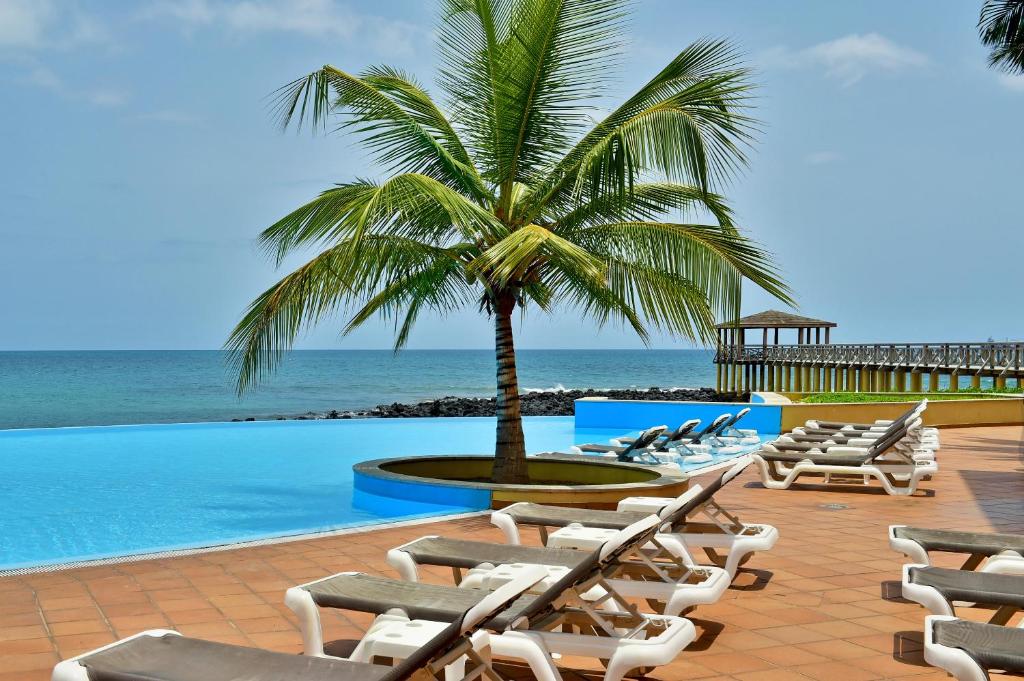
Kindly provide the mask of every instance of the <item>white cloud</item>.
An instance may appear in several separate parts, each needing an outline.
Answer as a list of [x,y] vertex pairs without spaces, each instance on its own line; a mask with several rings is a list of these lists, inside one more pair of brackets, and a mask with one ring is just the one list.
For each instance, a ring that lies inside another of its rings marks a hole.
[[809,165],[822,165],[832,163],[843,160],[843,155],[833,151],[824,150],[810,153],[804,157],[804,162]]
[[53,20],[55,12],[53,5],[47,2],[28,0],[0,0],[0,46],[11,47],[29,48],[38,46],[42,41],[47,25]]
[[85,98],[92,104],[99,107],[112,108],[123,106],[128,101],[129,97],[127,92],[121,90],[111,89],[96,89],[84,93]]
[[998,76],[998,82],[1006,89],[1016,92],[1024,92],[1024,75],[1018,74],[999,73]]
[[107,30],[98,20],[81,11],[77,6],[69,2],[56,4],[50,0],[0,0],[0,48],[22,50],[65,49],[85,44],[105,42],[108,38]]
[[164,109],[141,114],[136,117],[140,120],[177,125],[190,125],[198,123],[201,118],[191,113],[175,109]]
[[185,30],[192,31],[203,28],[219,28],[237,36],[275,32],[288,32],[321,38],[350,39],[358,35],[365,38],[373,49],[380,52],[405,54],[413,52],[413,43],[422,30],[411,23],[353,12],[348,6],[334,0],[158,0],[142,13],[142,18],[155,19],[166,17],[178,21]]
[[929,61],[926,55],[911,48],[897,44],[877,33],[852,34],[797,50],[782,46],[774,48],[763,54],[761,61],[767,65],[788,68],[803,68],[814,67],[823,68],[827,76],[840,81],[845,88],[857,83],[870,73],[881,72],[897,73],[926,66]]

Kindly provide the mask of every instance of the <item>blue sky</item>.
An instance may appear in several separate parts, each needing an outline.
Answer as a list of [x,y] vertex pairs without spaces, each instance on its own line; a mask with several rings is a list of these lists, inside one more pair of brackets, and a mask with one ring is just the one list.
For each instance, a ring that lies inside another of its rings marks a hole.
[[[0,0],[0,286],[4,292],[0,349],[218,348],[248,301],[276,278],[273,268],[253,247],[259,230],[334,182],[376,172],[350,139],[279,133],[267,113],[265,94],[326,62],[353,72],[375,62],[401,66],[429,83],[437,60],[432,41],[433,4],[425,1],[295,0]],[[705,35],[731,38],[743,49],[760,85],[756,114],[765,124],[748,171],[726,190],[744,228],[775,254],[805,314],[837,321],[836,341],[929,341],[1022,338],[1024,241],[1020,196],[1024,165],[1024,80],[988,70],[974,27],[980,0],[866,0],[840,3],[815,0],[638,0],[629,29],[629,47],[607,94],[613,100],[626,96],[688,43]],[[519,330],[520,347],[640,347],[638,339],[618,327],[596,330],[572,317],[531,314]],[[422,319],[410,347],[489,347],[493,336],[488,321],[471,311],[444,319]],[[390,347],[392,327],[381,322],[339,341],[336,324],[326,324],[302,340],[300,347]],[[745,312],[779,306],[754,290],[747,292]],[[679,347],[669,339],[655,338],[655,347]]]

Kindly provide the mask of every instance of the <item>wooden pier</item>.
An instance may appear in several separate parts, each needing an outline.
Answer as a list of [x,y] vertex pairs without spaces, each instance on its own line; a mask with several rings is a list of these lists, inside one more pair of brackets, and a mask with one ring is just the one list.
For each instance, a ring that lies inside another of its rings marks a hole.
[[[980,389],[983,378],[989,378],[995,389],[1006,388],[1009,382],[1019,388],[1024,377],[1024,342],[901,343],[835,344],[829,342],[829,330],[835,327],[834,323],[773,311],[769,311],[720,325],[716,361],[718,391],[844,392],[933,392],[943,388],[956,392],[965,385]],[[798,332],[797,344],[779,344],[779,329],[792,329]],[[761,343],[749,344],[744,333],[751,329],[763,330]],[[773,342],[769,344],[769,330],[774,330]],[[816,337],[810,342],[812,328]]]

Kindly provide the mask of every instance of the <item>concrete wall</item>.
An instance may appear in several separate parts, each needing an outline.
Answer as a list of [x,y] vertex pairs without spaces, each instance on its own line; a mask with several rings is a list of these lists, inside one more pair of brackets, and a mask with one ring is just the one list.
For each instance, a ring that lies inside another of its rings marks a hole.
[[[964,427],[986,425],[1011,425],[1024,424],[1024,398],[984,398],[975,400],[965,399],[930,401],[924,415],[924,425],[939,427]],[[895,418],[908,410],[915,400],[905,402],[875,403],[799,404],[784,405],[782,415],[782,428],[786,431],[803,424],[806,420],[813,419],[854,422],[870,422],[876,419]]]
[[781,409],[780,405],[670,401],[649,401],[615,400],[599,398],[583,398],[575,402],[575,424],[577,428],[621,428],[625,430],[636,430],[663,424],[673,429],[688,419],[699,418],[705,426],[722,413],[735,414],[738,410],[748,407],[752,410],[736,427],[757,429],[761,433],[778,433],[781,420]]
[[[762,434],[787,432],[811,419],[856,422],[870,422],[876,419],[894,418],[905,412],[916,400],[903,402],[815,404],[718,403],[671,401],[612,400],[600,398],[584,398],[575,402],[576,428],[617,428],[636,430],[663,424],[673,429],[686,420],[698,417],[705,425],[722,413],[733,413],[748,406],[752,410],[737,427],[753,428]],[[965,399],[930,401],[924,419],[926,426],[963,427],[985,425],[1024,425],[1024,397],[1003,398]]]

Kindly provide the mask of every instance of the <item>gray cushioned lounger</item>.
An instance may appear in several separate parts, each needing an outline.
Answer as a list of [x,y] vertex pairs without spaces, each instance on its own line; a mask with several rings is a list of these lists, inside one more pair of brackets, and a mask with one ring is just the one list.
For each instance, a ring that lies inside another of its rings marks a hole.
[[570,524],[579,523],[587,527],[596,528],[621,530],[649,515],[645,512],[633,512],[609,510],[561,507],[530,503],[520,503],[506,508],[505,512],[512,516],[518,524],[557,527],[564,527]]
[[514,563],[527,563],[562,566],[573,568],[588,558],[588,552],[565,549],[502,544],[479,541],[452,539],[440,537],[426,537],[400,548],[406,552],[418,563],[470,569],[484,563],[499,565]]
[[[319,607],[334,608],[379,615],[395,608],[402,610],[411,619],[419,619],[440,622],[454,622],[488,593],[482,590],[391,579],[359,573],[349,573],[339,575],[302,587]],[[506,629],[528,608],[536,601],[537,595],[523,595],[506,610],[500,613],[489,621],[486,626],[491,629],[500,630]]]
[[[326,580],[304,587],[319,606],[379,614],[393,608],[401,608],[412,618],[414,612],[435,615],[423,618],[437,621],[447,621],[460,616],[466,608],[460,609],[465,602],[471,607],[488,592],[452,586],[441,586],[370,577],[366,575],[339,575]],[[556,601],[568,590],[588,580],[601,569],[600,550],[589,552],[577,551],[578,560],[576,565],[541,594],[522,596],[484,623],[485,628],[495,631],[504,631],[522,617],[528,622],[553,611]],[[370,603],[366,592],[371,593],[380,602]],[[443,601],[447,600],[460,605],[452,605]],[[460,592],[469,592],[468,599]]]
[[394,681],[408,677],[410,673],[398,668],[332,659],[300,656],[171,635],[160,636],[140,636],[108,649],[97,652],[80,661],[86,668],[90,681],[307,681]]
[[[518,503],[501,510],[513,518],[517,524],[550,527],[563,527],[575,523],[583,524],[585,527],[620,530],[646,517],[649,513],[595,509],[587,509],[553,506],[530,503]],[[675,525],[685,522],[687,516],[712,499],[726,482],[725,477],[728,471],[719,476],[681,507],[664,520]]]
[[[837,430],[845,427],[857,430],[866,430],[872,428],[878,427],[878,424],[860,423],[853,423],[815,420],[819,426],[817,430]],[[904,423],[920,405],[922,403],[919,402],[892,421],[891,425],[896,425]]]
[[927,551],[977,554],[987,556],[992,556],[1009,549],[1024,555],[1024,535],[992,533],[982,533],[910,527],[903,526],[895,528],[895,536],[913,541],[919,544]]
[[1024,577],[1020,576],[932,567],[910,568],[909,575],[911,583],[932,587],[949,601],[964,601],[996,606],[1011,606],[1024,609]]
[[808,450],[803,453],[777,453],[763,450],[758,454],[767,461],[790,463],[799,463],[803,461],[810,461],[814,464],[819,465],[852,466],[861,466],[876,458],[876,454],[870,451],[863,454],[830,454],[826,452],[812,452]]
[[958,619],[937,621],[933,624],[934,641],[942,645],[963,650],[969,655],[984,669],[999,669],[1013,673],[1024,673],[1024,630],[1018,628],[973,622]]

